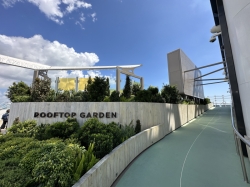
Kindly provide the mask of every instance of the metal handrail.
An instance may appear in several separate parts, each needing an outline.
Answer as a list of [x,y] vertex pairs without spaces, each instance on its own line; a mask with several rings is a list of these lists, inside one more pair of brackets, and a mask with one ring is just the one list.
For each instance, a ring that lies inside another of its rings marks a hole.
[[235,126],[234,116],[233,111],[233,106],[231,103],[231,115],[232,125],[233,129],[236,142],[235,141],[236,145],[236,148],[238,153],[240,157],[241,164],[244,180],[245,181],[248,183],[249,183],[246,169],[243,155],[242,150],[241,143],[240,139],[241,140],[248,146],[250,146],[250,141],[244,138],[238,131]]

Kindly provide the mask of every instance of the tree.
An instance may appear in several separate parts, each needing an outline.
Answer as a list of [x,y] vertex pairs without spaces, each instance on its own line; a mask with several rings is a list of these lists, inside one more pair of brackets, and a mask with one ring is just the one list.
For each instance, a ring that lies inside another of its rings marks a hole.
[[85,91],[88,91],[89,87],[92,83],[92,79],[90,75],[87,82],[87,86],[85,86]]
[[113,91],[110,96],[111,97],[109,97],[111,102],[119,102],[120,100],[120,96],[118,95],[120,95],[119,91],[117,92],[118,91]]
[[8,88],[6,96],[10,99],[11,102],[17,102],[28,101],[30,98],[30,87],[28,85],[21,81],[22,82],[15,83],[14,81],[13,85],[12,85]]
[[125,85],[123,91],[123,96],[126,98],[130,98],[131,96],[131,80],[129,76],[127,74],[126,79]]
[[31,101],[38,102],[42,102],[46,101],[47,98],[50,94],[51,88],[50,90],[51,80],[42,79],[38,78],[36,78],[33,84],[31,91]]
[[139,91],[141,90],[141,86],[139,84],[135,83],[132,85],[132,95],[136,96]]
[[109,87],[109,86],[105,78],[103,77],[98,77],[96,76],[94,80],[90,85],[88,83],[88,91],[90,99],[90,101],[95,102],[99,102],[103,101],[105,97],[107,94],[107,87]]
[[106,92],[106,96],[110,96],[110,89],[109,78],[107,76],[106,80],[107,84]]
[[159,91],[157,87],[149,86],[148,91],[150,91],[153,96],[157,95],[159,92]]
[[166,103],[172,103],[176,104],[180,102],[181,98],[181,97],[178,90],[175,86],[167,85],[163,85],[163,88],[161,92],[161,96],[165,99]]
[[136,102],[151,102],[151,92],[148,90],[141,90],[137,92],[137,94],[134,99],[135,99]]

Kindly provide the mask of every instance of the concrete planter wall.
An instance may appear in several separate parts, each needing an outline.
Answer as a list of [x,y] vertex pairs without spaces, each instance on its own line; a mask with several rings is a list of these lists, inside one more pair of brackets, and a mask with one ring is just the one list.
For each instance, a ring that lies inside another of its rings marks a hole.
[[117,147],[109,154],[104,157],[77,182],[73,187],[110,187],[117,178],[133,159],[137,157],[139,154],[150,146],[158,141],[171,132],[204,112],[213,106],[212,104],[206,105],[187,105],[160,103],[147,103],[105,102],[98,103],[92,102],[81,103],[73,102],[62,103],[58,102],[56,103],[50,102],[52,103],[11,103],[9,123],[8,128],[17,116],[22,121],[29,119],[33,119],[37,120],[38,124],[45,123],[52,123],[58,121],[63,121],[67,119],[65,117],[61,117],[41,118],[43,117],[34,118],[35,111],[39,113],[43,112],[47,113],[62,112],[76,113],[76,117],[79,123],[83,124],[88,118],[81,118],[79,113],[83,112],[87,113],[100,112],[104,113],[109,112],[116,112],[116,118],[100,118],[100,121],[107,123],[114,121],[123,124],[129,124],[133,119],[133,125],[137,119],[140,119],[142,126],[142,132],[132,137]]
[[[88,111],[92,117],[94,112],[98,114],[103,113],[104,115],[108,114],[99,120],[105,123],[109,123],[113,121],[122,124],[129,124],[133,119],[133,125],[135,125],[137,119],[141,120],[142,130],[161,124],[172,124],[169,126],[170,130],[180,126],[185,123],[189,120],[202,113],[207,109],[207,105],[183,105],[177,104],[157,103],[121,102],[38,102],[40,103],[32,102],[26,102],[24,103],[12,103],[10,109],[11,110],[9,118],[9,122],[8,127],[10,127],[16,117],[19,117],[20,121],[31,119],[35,119],[39,124],[44,123],[51,123],[59,121],[66,121],[65,112],[70,114],[75,113],[78,122],[82,125],[88,118],[87,117]],[[54,118],[54,116],[50,117],[34,117],[36,112],[40,114],[42,113],[46,114],[50,113],[53,114],[58,113]],[[86,116],[83,118],[79,115],[84,112]],[[116,113],[116,117],[112,116],[112,113]],[[60,112],[63,115],[60,118]]]

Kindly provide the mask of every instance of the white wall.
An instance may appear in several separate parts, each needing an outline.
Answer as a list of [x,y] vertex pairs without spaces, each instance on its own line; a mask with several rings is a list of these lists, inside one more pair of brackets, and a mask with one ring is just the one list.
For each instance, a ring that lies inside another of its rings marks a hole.
[[[42,112],[48,113],[49,112],[70,112],[68,113],[74,112],[77,114],[76,117],[81,126],[89,118],[81,118],[79,114],[84,111],[86,115],[87,112],[104,112],[102,113],[111,112],[116,112],[118,118],[99,118],[101,122],[108,123],[113,122],[118,122],[123,125],[128,124],[133,120],[133,125],[136,125],[136,120],[140,120],[142,127],[142,131],[156,125],[167,123],[174,124],[177,126],[179,126],[187,122],[187,118],[192,118],[191,119],[200,114],[205,110],[206,105],[182,105],[178,104],[158,103],[130,102],[37,102],[26,102],[24,103],[12,103],[10,108],[10,112],[9,121],[8,127],[10,127],[16,117],[19,117],[19,120],[22,121],[30,119],[35,119],[38,124],[44,123],[51,123],[59,121],[64,121],[67,119],[64,117],[60,118],[59,116],[50,118],[46,117],[47,118],[34,118],[34,113],[37,112],[41,113]],[[191,107],[195,111],[191,113]],[[190,109],[190,112],[187,111]]]
[[246,132],[249,137],[250,135],[250,117],[249,113],[250,107],[250,97],[249,99],[250,93],[250,20],[249,22],[250,16],[250,0],[223,0],[224,6],[228,27],[233,56],[235,65],[237,80],[238,80],[239,90],[244,118],[246,128]]
[[167,54],[168,63],[169,79],[170,85],[175,85],[181,94],[192,96],[199,98],[204,98],[204,93],[203,86],[197,86],[198,84],[202,84],[202,81],[194,82],[194,78],[198,77],[202,75],[200,70],[197,70],[184,73],[184,71],[190,70],[196,68],[195,64],[191,61],[187,55],[180,49],[178,49],[174,51]]

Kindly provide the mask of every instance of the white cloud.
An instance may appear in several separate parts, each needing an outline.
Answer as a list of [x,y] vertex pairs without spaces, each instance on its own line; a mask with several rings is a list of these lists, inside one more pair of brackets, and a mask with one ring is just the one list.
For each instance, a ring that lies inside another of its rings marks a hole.
[[80,15],[80,19],[83,23],[84,22],[86,18],[85,19],[84,13],[81,13]]
[[98,77],[102,76],[101,75],[101,73],[102,72],[98,71],[94,70],[96,71],[90,70],[86,72],[89,73],[87,74],[93,78],[97,76]]
[[93,23],[94,22],[97,21],[96,14],[97,13],[94,13],[90,15],[92,18]]
[[[98,56],[94,53],[83,52],[77,53],[74,49],[67,46],[56,41],[52,42],[44,39],[41,35],[36,35],[30,38],[16,37],[9,37],[4,35],[0,35],[0,48],[1,54],[17,58],[31,61],[53,66],[94,66],[99,60]],[[23,81],[30,85],[32,80],[33,75],[33,71],[17,67],[10,66],[4,65],[0,65],[1,72],[0,83],[0,88],[6,88],[10,86],[14,82]],[[52,78],[59,74],[66,77],[69,74],[65,71],[57,72],[59,71],[52,71],[48,73]],[[78,74],[71,72],[71,74]]]
[[62,0],[63,3],[67,5],[66,10],[69,14],[70,13],[75,10],[81,8],[91,8],[92,6],[92,5],[80,0]]
[[86,30],[85,29],[79,21],[76,21],[75,24],[80,26],[82,30]]
[[91,76],[93,78],[97,76],[98,77],[102,77],[109,78],[109,80],[110,86],[115,85],[116,85],[116,76],[115,78],[112,74],[108,76],[107,75],[103,75],[100,71],[96,71],[91,70],[86,72],[89,73],[87,74],[89,75],[84,77],[87,78],[89,76]]
[[6,93],[0,91],[0,110],[2,106],[3,108],[3,106],[7,104],[5,103],[9,101],[7,97],[6,96],[5,97]]
[[[41,12],[42,12],[50,19],[54,21],[59,24],[63,24],[63,20],[62,19],[65,15],[74,11],[78,9],[85,8],[91,8],[92,6],[91,4],[87,3],[82,0],[2,0],[2,5],[6,8],[14,6],[17,2],[28,2],[33,4],[39,8]],[[65,11],[62,7],[65,6],[66,5]]]

